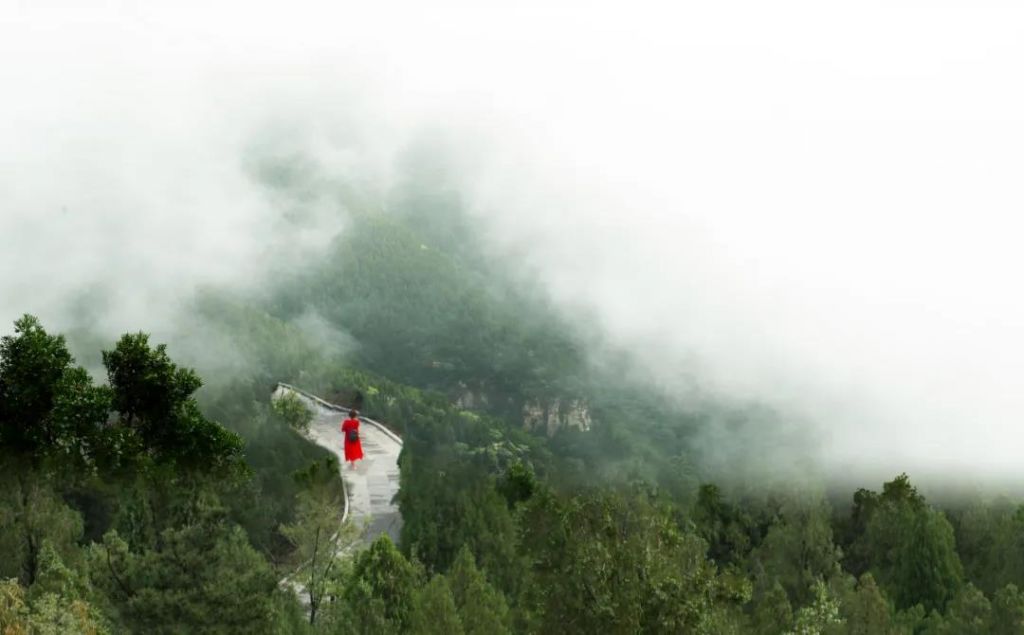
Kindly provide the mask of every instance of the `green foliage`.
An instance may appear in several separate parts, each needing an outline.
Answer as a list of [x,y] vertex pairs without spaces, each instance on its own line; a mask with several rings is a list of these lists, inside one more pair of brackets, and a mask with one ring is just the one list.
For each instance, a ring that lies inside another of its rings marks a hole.
[[535,607],[539,632],[560,632],[566,628],[574,632],[707,632],[717,603],[746,602],[750,596],[749,583],[717,572],[714,564],[705,557],[706,543],[697,536],[679,531],[666,511],[635,494],[628,499],[619,494],[597,491],[562,501],[549,492],[537,492],[524,508],[521,547],[531,562],[532,585],[528,589],[529,600]]
[[945,617],[945,622],[939,630],[939,632],[950,635],[970,635],[990,632],[989,626],[991,618],[991,604],[981,591],[970,584],[966,584],[950,602]]
[[85,370],[72,366],[73,359],[67,349],[64,336],[48,335],[36,317],[26,315],[15,323],[15,335],[0,338],[0,447],[11,455],[26,459],[37,465],[48,459],[56,463],[88,461],[96,451],[95,447],[101,427],[106,421],[110,403],[110,392],[104,388],[93,387]]
[[18,577],[25,585],[32,585],[39,576],[42,558],[46,549],[54,551],[66,560],[74,560],[76,556],[76,544],[82,535],[83,528],[81,515],[67,506],[51,488],[45,479],[27,471],[16,472],[8,466],[0,475],[0,577]]
[[299,493],[310,485],[296,478],[296,474],[306,472],[313,466],[319,466],[321,477],[328,480],[340,493],[341,483],[337,469],[327,469],[325,462],[333,457],[330,451],[314,444],[295,432],[267,403],[267,395],[274,385],[261,387],[258,383],[240,383],[217,389],[203,399],[204,409],[216,414],[228,427],[246,438],[244,456],[253,473],[252,479],[238,485],[237,490],[224,499],[231,509],[231,516],[244,527],[257,548],[267,553],[276,561],[284,561],[293,547],[279,532],[280,526],[294,521]]
[[94,584],[104,591],[122,628],[137,632],[164,633],[192,632],[201,633],[268,632],[274,616],[274,594],[278,592],[276,579],[265,560],[251,548],[243,533],[212,514],[197,524],[163,531],[159,547],[135,552],[114,532],[105,536],[103,544],[91,547],[90,564]]
[[528,465],[521,461],[515,461],[506,471],[497,484],[498,491],[506,500],[510,508],[514,508],[518,504],[527,501],[539,487],[535,473]]
[[24,595],[24,590],[15,579],[0,581],[0,633],[7,635],[26,635],[28,631],[27,616],[28,610]]
[[62,336],[50,336],[43,328],[36,317],[27,315],[15,322],[15,335],[0,338],[0,442],[19,453],[35,453],[53,443],[58,434],[50,416],[56,400],[60,385],[73,360]]
[[488,280],[477,274],[477,263],[431,246],[437,242],[420,234],[423,226],[380,214],[357,215],[315,271],[282,281],[272,312],[287,320],[313,308],[331,324],[353,335],[360,345],[354,356],[354,364],[406,384],[442,391],[451,397],[471,394],[492,413],[520,418],[524,403],[533,400],[547,401],[575,393],[576,377],[583,368],[582,350],[551,308],[537,297],[527,296],[492,271]]
[[805,604],[812,601],[816,581],[830,579],[839,573],[841,553],[833,542],[828,506],[823,502],[813,501],[793,501],[783,506],[777,521],[771,525],[763,541],[750,557],[761,576],[781,584],[788,597],[796,604]]
[[[332,486],[334,481],[324,478],[314,469],[301,475],[301,480],[309,484],[307,489],[300,493],[296,522],[282,527],[281,532],[296,548],[294,554],[300,564],[297,578],[303,585],[309,601],[310,611],[310,624],[315,623],[323,600],[328,591],[333,572],[338,564],[339,554],[351,549],[359,538],[360,530],[351,523],[341,523],[344,504],[341,492]],[[337,461],[329,461],[325,463],[326,470],[337,472]]]
[[490,572],[504,589],[512,590],[519,577],[521,569],[516,552],[516,525],[505,500],[495,487],[495,479],[472,460],[450,455],[446,457],[409,457],[412,466],[403,465],[401,488],[398,499],[403,517],[401,540],[405,553],[413,554],[433,571],[448,570],[462,546],[468,547],[483,567]]
[[[93,386],[86,371],[73,365],[63,337],[48,335],[36,318],[28,315],[15,323],[15,335],[0,339],[0,449],[35,464],[69,462],[91,468],[135,468],[150,461],[171,462],[193,471],[228,473],[238,470],[242,440],[203,416],[191,395],[201,384],[193,370],[179,368],[169,360],[163,345],[151,350],[146,334],[125,335],[113,350],[102,353],[111,388]],[[109,425],[113,409],[118,415],[117,425]]]
[[77,599],[88,595],[90,590],[87,580],[77,571],[66,566],[55,548],[49,541],[43,543],[39,557],[38,572],[34,583],[31,588],[31,592],[34,597],[50,594],[73,599]]
[[905,609],[920,603],[926,610],[943,610],[946,604],[958,591],[962,582],[962,569],[956,550],[953,529],[943,513],[929,507],[903,474],[890,483],[886,483],[880,496],[870,492],[858,492],[860,498],[855,498],[855,515],[864,527],[863,533],[854,542],[852,551],[862,557],[881,586],[899,609]]
[[31,601],[27,600],[25,591],[15,579],[0,582],[0,632],[4,635],[63,635],[67,633],[74,633],[78,635],[103,635],[109,632],[103,621],[90,604],[80,599],[52,593],[46,593]]
[[414,594],[409,621],[408,633],[418,635],[462,635],[464,632],[451,590],[443,575],[435,575],[428,583]]
[[484,575],[478,570],[473,556],[468,548],[463,547],[459,552],[451,568],[447,574],[462,627],[466,635],[501,635],[509,632],[509,611],[506,600],[502,593],[489,584]]
[[820,581],[814,584],[812,603],[798,610],[795,616],[795,623],[792,631],[788,631],[785,635],[821,635],[828,632],[835,627],[844,623],[840,615],[839,602],[831,596],[827,585]]
[[206,289],[198,293],[193,308],[201,328],[210,332],[208,339],[224,347],[220,356],[228,360],[217,360],[221,376],[216,378],[220,387],[231,388],[232,381],[259,385],[259,396],[261,403],[279,381],[300,382],[310,373],[316,374],[317,369],[337,360],[328,355],[322,342],[296,324],[269,313],[264,306],[219,289]]
[[991,633],[995,635],[1009,635],[1024,632],[1024,594],[1014,584],[1010,584],[995,593],[991,606],[992,610]]
[[312,410],[304,403],[302,399],[293,393],[286,393],[286,394],[274,400],[273,405],[274,412],[282,418],[291,428],[301,432],[307,432],[314,417]]
[[342,597],[349,610],[348,614],[358,621],[401,630],[409,628],[414,595],[423,578],[422,570],[404,558],[387,536],[383,533],[369,548],[358,555],[353,568],[352,576],[345,589]]
[[964,577],[990,596],[1009,584],[1024,584],[1024,542],[1021,538],[1024,533],[1024,508],[1004,500],[998,500],[991,503],[977,502],[966,508],[952,510],[949,516],[955,530],[957,549],[964,567]]
[[786,631],[793,625],[793,611],[786,592],[778,581],[775,581],[772,587],[757,600],[753,616],[752,628],[753,632],[763,635],[772,635]]
[[121,425],[137,436],[143,448],[158,461],[167,461],[189,470],[196,469],[226,473],[237,467],[242,447],[241,438],[202,416],[192,395],[202,385],[198,375],[191,369],[180,368],[170,360],[164,344],[150,349],[146,333],[123,335],[113,351],[104,351],[103,360],[113,392],[113,407],[119,413]]
[[849,635],[900,635],[901,631],[895,623],[891,608],[869,572],[862,575],[855,588],[851,588],[841,595],[841,615],[844,623],[839,627],[831,629],[830,633]]
[[[1024,511],[1009,501],[944,511],[929,506],[903,474],[880,491],[858,490],[849,518],[834,519],[819,499],[735,492],[709,483],[710,460],[694,449],[694,431],[729,430],[753,421],[773,429],[779,417],[760,408],[695,400],[684,407],[636,380],[628,356],[608,350],[604,365],[588,358],[598,342],[579,315],[571,323],[529,286],[528,274],[508,274],[474,239],[472,223],[434,161],[401,174],[385,214],[365,211],[368,198],[341,187],[336,196],[364,203],[321,261],[274,277],[255,299],[208,288],[196,296],[194,326],[222,363],[207,386],[141,333],[126,335],[101,356],[110,386],[97,385],[71,356],[63,336],[49,334],[29,315],[0,344],[0,578],[0,633],[95,632],[397,633],[618,632],[883,634],[1018,633],[1024,629]],[[405,520],[400,550],[385,537],[351,557],[354,529],[339,527],[341,484],[331,454],[302,438],[316,416],[296,398],[266,402],[278,380],[301,385],[334,402],[355,405],[404,435],[399,505]],[[314,167],[289,160],[254,165],[270,189],[302,204],[319,181]],[[276,580],[297,569],[313,610],[308,614]],[[759,468],[734,462],[716,466],[735,482]],[[594,422],[587,432],[564,428],[570,407]]]
[[87,578],[79,571],[67,567],[49,543],[44,543],[40,557],[39,574],[36,581],[29,590],[33,632],[40,633],[90,632],[95,633],[107,632],[107,626],[101,613],[86,600],[93,595]]
[[709,555],[715,562],[723,564],[736,564],[747,556],[756,538],[756,524],[748,513],[726,501],[718,487],[713,484],[704,484],[699,488],[698,495],[691,514],[691,518],[699,533],[709,545]]

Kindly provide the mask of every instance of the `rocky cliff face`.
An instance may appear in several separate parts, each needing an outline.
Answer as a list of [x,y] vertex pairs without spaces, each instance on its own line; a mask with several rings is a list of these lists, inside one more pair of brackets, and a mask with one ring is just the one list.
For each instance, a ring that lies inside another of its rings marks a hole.
[[[586,400],[555,398],[547,401],[538,400],[527,402],[522,409],[522,426],[529,430],[541,429],[549,436],[553,436],[559,429],[570,427],[585,431],[591,428],[591,415]],[[487,393],[474,391],[462,385],[462,390],[453,399],[459,408],[470,411],[487,409],[490,404]]]
[[487,407],[489,402],[485,394],[475,392],[463,386],[463,390],[454,401],[459,408],[466,410],[470,410],[483,409]]
[[547,403],[534,402],[526,404],[523,409],[523,417],[524,427],[531,430],[540,428],[544,430],[549,437],[561,428],[570,427],[585,431],[590,429],[591,421],[588,404],[582,400],[557,398]]

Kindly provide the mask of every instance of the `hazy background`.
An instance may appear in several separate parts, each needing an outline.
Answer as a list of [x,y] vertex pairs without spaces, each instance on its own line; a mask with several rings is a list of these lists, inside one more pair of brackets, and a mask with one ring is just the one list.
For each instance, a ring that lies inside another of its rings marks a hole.
[[165,9],[152,2],[0,2],[0,323],[33,311],[55,330],[88,323],[111,334],[134,328],[171,333],[194,289],[207,283],[252,289],[268,269],[300,266],[343,227],[342,203],[314,188],[301,200],[283,199],[253,179],[254,156],[293,153],[319,175],[317,184],[355,183],[369,199],[388,189],[396,155],[425,128],[447,138],[467,202],[483,220],[494,250],[541,279],[569,313],[598,317],[612,344],[631,349],[655,378],[685,401],[695,372],[702,391],[765,402],[814,427],[822,441],[820,456],[835,470],[949,470],[1018,477],[1024,390],[1024,301],[1020,292],[1024,126],[1024,9],[1002,2],[715,3],[707,7],[636,3],[345,3],[291,2],[270,10],[250,3],[182,2]]

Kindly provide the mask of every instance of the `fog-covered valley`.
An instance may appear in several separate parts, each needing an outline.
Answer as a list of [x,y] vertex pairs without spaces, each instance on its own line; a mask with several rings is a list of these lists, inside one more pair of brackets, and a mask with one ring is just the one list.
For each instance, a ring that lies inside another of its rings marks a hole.
[[[1014,632],[1018,587],[1019,414],[1024,406],[1024,305],[1014,291],[1016,278],[1022,95],[1012,79],[1023,60],[1013,7],[870,3],[853,12],[796,2],[770,7],[740,2],[708,8],[524,3],[513,8],[468,3],[288,6],[46,2],[13,6],[0,21],[0,188],[0,322],[7,324],[0,368],[0,431],[13,493],[0,533],[31,629],[70,617],[54,610],[85,602],[100,630],[189,629],[212,620],[208,597],[189,597],[191,611],[132,599],[178,587],[170,543],[203,553],[246,553],[202,574],[225,581],[251,559],[263,577],[250,592],[264,599],[232,628],[302,633],[304,616],[272,583],[304,554],[306,529],[335,524],[340,481],[326,454],[303,437],[302,416],[268,403],[276,382],[289,382],[339,402],[358,402],[407,437],[398,503],[406,522],[402,540],[321,581],[340,602],[322,618],[323,632],[420,630],[452,601],[460,630],[475,620],[519,632],[544,632],[558,624],[655,632],[782,632],[806,626],[835,602],[843,623],[817,624],[821,632],[955,632],[973,605],[989,632]],[[601,508],[630,527],[608,545],[677,544],[656,558],[628,562],[654,577],[632,585],[588,574],[588,541],[551,530],[553,518],[600,533]],[[702,609],[685,613],[686,593],[655,608],[651,584],[676,584],[680,559],[701,556]],[[406,583],[430,590],[397,596],[356,589],[385,561],[408,567]],[[609,616],[595,610],[589,584],[630,597]],[[56,561],[78,580],[75,594],[40,585]],[[487,595],[490,617],[466,616],[469,587]],[[562,559],[522,541],[558,537]],[[818,550],[794,570],[789,563],[800,540]],[[216,544],[198,544],[188,529],[215,525]],[[204,457],[227,472],[197,467],[188,458]],[[932,558],[928,575],[902,565]],[[194,368],[204,387],[198,391],[182,368]],[[144,578],[146,566],[165,572],[157,582]]]

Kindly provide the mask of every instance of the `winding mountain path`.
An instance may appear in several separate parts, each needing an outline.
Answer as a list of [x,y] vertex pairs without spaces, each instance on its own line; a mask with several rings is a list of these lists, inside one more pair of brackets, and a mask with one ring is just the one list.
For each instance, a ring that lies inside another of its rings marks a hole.
[[402,448],[401,438],[374,420],[361,416],[360,436],[365,458],[357,463],[353,470],[344,459],[343,438],[340,427],[348,408],[329,403],[310,393],[286,384],[278,384],[273,399],[291,393],[302,399],[315,415],[307,436],[316,443],[333,452],[338,458],[346,495],[346,500],[343,520],[350,520],[357,526],[368,524],[362,540],[368,544],[386,532],[397,545],[402,523],[400,512],[393,500],[399,489],[399,475],[398,458]]

